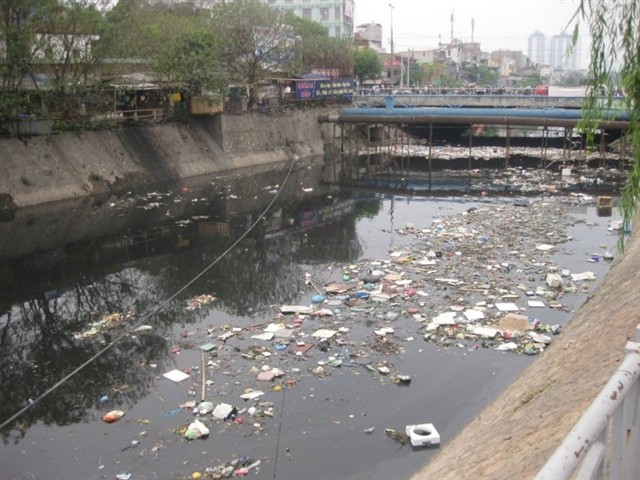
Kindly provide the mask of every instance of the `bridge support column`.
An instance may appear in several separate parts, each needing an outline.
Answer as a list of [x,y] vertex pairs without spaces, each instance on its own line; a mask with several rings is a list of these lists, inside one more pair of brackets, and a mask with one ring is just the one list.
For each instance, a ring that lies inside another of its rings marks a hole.
[[509,159],[510,161],[510,148],[511,132],[510,125],[507,125],[506,130],[506,136],[505,157],[505,167],[503,168],[509,168],[510,164]]
[[468,164],[468,178],[469,184],[471,184],[471,180],[472,160],[473,138],[473,126],[471,123],[469,126],[469,143]]
[[[335,148],[336,144],[336,125],[334,122],[333,126],[332,137],[332,149]],[[336,160],[334,157],[332,161],[333,167],[333,181],[337,181],[336,170],[335,164]]]
[[432,156],[433,134],[433,125],[431,122],[429,125],[429,140],[428,163],[429,185],[429,191],[433,190],[432,189]]
[[564,127],[563,154],[563,160],[571,160],[572,140],[572,136],[573,128]]
[[541,148],[541,154],[542,166],[545,170],[546,169],[547,163],[547,158],[548,136],[549,132],[547,126],[543,126],[543,130]]

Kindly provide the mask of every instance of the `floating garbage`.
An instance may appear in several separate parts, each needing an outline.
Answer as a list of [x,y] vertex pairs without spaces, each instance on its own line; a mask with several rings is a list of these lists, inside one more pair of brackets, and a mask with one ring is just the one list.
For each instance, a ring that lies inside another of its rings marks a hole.
[[502,303],[500,302],[495,304],[495,307],[501,312],[513,312],[520,311],[519,307],[514,303],[509,302],[507,303]]
[[217,419],[226,420],[236,413],[236,408],[229,404],[223,403],[219,403],[212,412],[212,416]]
[[312,336],[316,338],[327,339],[329,339],[336,335],[338,332],[334,330],[324,329],[319,329],[312,333]]
[[268,382],[272,381],[276,378],[283,376],[285,372],[277,368],[273,368],[271,369],[267,369],[260,372],[256,378],[259,381],[263,381]]
[[258,398],[264,395],[264,391],[258,390],[248,389],[244,394],[240,395],[240,398],[244,400],[253,400]]
[[217,299],[213,296],[208,294],[204,294],[191,298],[186,301],[187,307],[186,305],[186,310],[196,310],[215,301]]
[[207,415],[207,414],[212,412],[214,407],[213,403],[208,401],[203,401],[197,406],[195,410],[198,415]]
[[204,351],[207,352],[209,352],[215,349],[216,347],[216,345],[209,342],[207,343],[202,345],[201,344],[199,348]]
[[323,302],[327,299],[322,295],[319,294],[312,296],[311,301],[314,304],[318,304]]
[[612,230],[616,231],[618,230],[622,230],[622,229],[624,225],[624,221],[622,220],[614,220],[616,221],[611,221],[609,225],[609,229]]
[[[269,429],[282,412],[277,412],[290,389],[304,400],[323,395],[316,386],[340,375],[363,375],[358,379],[393,388],[415,388],[425,380],[397,371],[403,368],[402,354],[409,343],[421,334],[433,353],[452,348],[456,355],[473,355],[474,351],[505,352],[503,356],[540,354],[561,330],[544,322],[550,308],[566,308],[558,300],[580,291],[572,282],[591,280],[589,272],[575,273],[554,263],[550,253],[560,252],[560,244],[570,241],[563,229],[561,206],[527,201],[526,207],[500,203],[467,211],[464,215],[444,217],[424,228],[406,225],[397,235],[407,235],[405,245],[379,259],[367,259],[352,265],[334,265],[327,283],[309,281],[300,296],[311,300],[310,305],[275,305],[252,325],[233,328],[213,322],[205,329],[183,332],[171,351],[185,353],[175,361],[192,362],[162,375],[176,384],[194,376],[183,388],[190,398],[243,399],[238,408],[228,403],[188,401],[162,415],[167,423],[188,412],[199,415],[199,424],[194,422],[179,432],[190,440],[208,435],[207,418],[216,419],[216,435],[274,435]],[[408,425],[403,430],[385,429],[385,435],[396,442],[418,448],[439,446],[441,436],[431,423]],[[242,457],[198,472],[201,478],[224,478],[247,475],[256,466]],[[376,428],[353,424],[354,431],[371,434]],[[215,389],[206,390],[214,383],[200,376],[200,371],[215,379]]]
[[504,317],[500,318],[498,324],[498,328],[503,331],[524,331],[532,329],[533,327],[530,322],[528,317],[525,315],[511,313],[507,313]]
[[384,430],[387,437],[403,445],[410,443],[410,438],[406,433],[402,432],[398,432],[396,429],[389,428]]
[[398,385],[405,385],[405,386],[410,384],[412,379],[410,375],[405,375],[399,374],[395,376],[394,382]]
[[113,423],[117,421],[122,418],[125,414],[125,412],[121,410],[112,410],[104,415],[102,418],[103,421],[107,423]]
[[76,335],[76,338],[81,339],[85,339],[93,337],[106,330],[114,328],[122,324],[123,321],[130,319],[134,315],[130,312],[125,314],[117,312],[110,314],[104,315],[102,319],[99,321],[91,323],[90,328],[86,331],[80,334]]
[[314,312],[314,308],[311,306],[300,306],[288,305],[284,305],[280,307],[281,313],[286,314],[309,314]]
[[551,288],[558,289],[558,288],[562,288],[564,284],[564,281],[561,276],[555,273],[551,273],[547,275],[546,280],[547,285]]
[[576,273],[578,274],[572,274],[571,277],[572,281],[592,281],[596,279],[595,275],[593,272],[587,271],[589,272]]
[[431,422],[426,424],[412,425],[407,425],[405,429],[405,434],[409,437],[411,445],[414,447],[428,447],[440,445],[440,434]]
[[209,429],[203,423],[196,419],[189,425],[184,435],[187,440],[193,440],[201,438],[208,437],[209,435]]
[[179,383],[191,377],[190,376],[189,374],[179,370],[175,369],[165,373],[161,376],[176,383]]
[[261,340],[268,341],[272,340],[275,336],[275,332],[263,332],[263,333],[252,335],[251,338]]

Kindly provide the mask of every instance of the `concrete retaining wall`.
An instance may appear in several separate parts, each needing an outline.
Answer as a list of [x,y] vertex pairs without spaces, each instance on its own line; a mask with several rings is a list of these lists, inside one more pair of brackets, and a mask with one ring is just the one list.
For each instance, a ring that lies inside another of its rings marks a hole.
[[323,154],[323,130],[330,127],[317,123],[318,115],[327,114],[328,109],[308,109],[276,114],[248,113],[240,115],[225,114],[211,118],[193,119],[186,124],[171,123],[146,126],[126,126],[115,130],[0,139],[0,189],[1,209],[5,210],[135,187],[141,185],[284,161],[290,158],[305,158]]

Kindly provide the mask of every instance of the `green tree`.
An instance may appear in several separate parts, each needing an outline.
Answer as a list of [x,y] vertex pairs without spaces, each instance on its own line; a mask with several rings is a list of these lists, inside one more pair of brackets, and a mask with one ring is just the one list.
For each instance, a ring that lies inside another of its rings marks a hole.
[[[625,94],[625,109],[631,119],[626,135],[631,147],[634,161],[626,184],[623,189],[620,205],[624,221],[624,230],[629,229],[632,221],[637,212],[640,195],[640,33],[638,26],[640,15],[640,2],[636,0],[616,2],[597,2],[590,0],[581,0],[580,9],[575,13],[588,23],[591,39],[590,79],[589,93],[583,108],[583,127],[591,141],[598,123],[605,116],[605,110],[613,105],[612,93],[620,86],[617,82],[621,79]],[[604,87],[609,96],[604,105],[598,98]],[[574,44],[579,35],[580,22],[577,22],[574,32]],[[620,247],[624,249],[624,232],[620,238]]]
[[327,28],[315,21],[297,16],[298,15],[290,14],[287,17],[287,23],[292,26],[296,35],[303,39],[313,39],[314,37],[321,38],[325,38],[329,37]]
[[358,77],[361,82],[366,79],[380,77],[382,68],[379,56],[375,51],[369,48],[355,49],[353,62],[354,66],[354,74]]
[[471,71],[475,79],[475,83],[479,85],[493,85],[497,84],[499,78],[499,74],[494,70],[490,68],[486,65],[472,65]]
[[292,73],[306,73],[311,71],[324,72],[328,77],[337,74],[343,76],[350,76],[353,72],[352,46],[350,42],[344,39],[329,37],[327,29],[319,23],[289,14],[286,21],[293,28],[293,32],[296,38],[295,63],[290,66]]
[[516,82],[514,86],[518,88],[529,87],[533,88],[540,84],[544,83],[538,73],[534,74],[526,75],[522,77]]
[[220,41],[211,29],[185,31],[165,45],[165,50],[161,55],[157,55],[154,64],[154,70],[159,76],[172,83],[186,84],[191,92],[199,94],[209,91],[226,91],[228,84],[227,74],[221,69],[220,54]]
[[167,3],[150,0],[119,0],[117,4],[107,13],[105,26],[100,35],[100,41],[96,48],[101,58],[121,61],[145,63],[162,55],[167,45],[185,32],[210,25],[210,18],[206,10],[202,10],[190,2],[177,2]]
[[80,86],[85,86],[94,79],[91,77],[100,61],[93,53],[93,48],[103,24],[103,17],[98,7],[104,7],[105,1],[83,0],[67,0],[63,2],[46,2],[45,13],[38,27],[41,31],[38,36],[37,49],[35,56],[35,62],[47,65],[50,72],[50,83],[55,92],[67,90]]
[[568,87],[572,87],[583,86],[587,84],[588,80],[587,76],[582,72],[569,72],[567,75],[560,79],[557,83],[560,86]]
[[25,81],[32,73],[32,66],[34,54],[33,44],[36,38],[35,26],[40,13],[36,6],[27,2],[7,0],[0,0],[0,49],[1,53],[0,70],[1,91],[0,98],[0,129],[5,127],[4,121],[14,116],[19,112],[27,110],[25,100],[19,91]]
[[221,40],[221,59],[232,80],[247,84],[250,88],[253,104],[257,98],[257,85],[275,72],[287,70],[294,60],[295,40],[292,27],[286,23],[286,14],[261,3],[257,0],[235,0],[218,4],[213,7],[213,22],[217,34]]
[[334,37],[328,37],[316,45],[315,54],[312,61],[309,61],[305,66],[305,70],[314,70],[318,72],[324,72],[326,76],[349,76],[353,75],[353,57],[352,53],[353,49],[351,44],[348,40]]
[[409,71],[409,78],[412,86],[418,86],[423,85],[424,81],[424,72],[422,68],[420,63],[411,60],[408,67]]
[[3,60],[0,64],[0,73],[2,80],[2,91],[14,91],[21,85],[23,81],[31,72],[33,57],[33,45],[36,39],[35,27],[38,21],[43,15],[43,11],[36,6],[27,2],[7,0],[0,0],[0,43],[3,47]]
[[0,65],[0,74],[3,90],[14,90],[25,87],[25,81],[31,81],[37,89],[34,76],[39,73],[48,73],[55,88],[59,89],[86,80],[88,74],[93,67],[92,44],[95,39],[95,35],[100,29],[102,18],[99,8],[106,3],[102,0],[42,0],[38,2],[32,2],[16,0],[0,0],[0,44],[5,55]]
[[434,88],[453,87],[458,85],[456,78],[450,73],[447,65],[440,62],[435,62],[422,65],[424,83]]
[[[0,119],[9,118],[22,111],[40,114],[39,108],[46,96],[62,101],[61,91],[73,91],[94,81],[97,62],[92,47],[102,23],[101,9],[106,5],[103,0],[42,0],[38,2],[19,0],[0,0],[0,49],[4,54],[0,66],[0,73],[2,93],[0,97]],[[35,80],[40,76],[46,76],[50,88],[45,91],[41,90],[42,82]],[[35,97],[37,101],[30,102],[29,97]]]

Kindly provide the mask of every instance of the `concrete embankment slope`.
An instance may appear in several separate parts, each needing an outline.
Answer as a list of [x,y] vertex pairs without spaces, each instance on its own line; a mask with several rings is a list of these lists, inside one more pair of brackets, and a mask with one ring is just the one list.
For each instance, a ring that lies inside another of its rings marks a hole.
[[19,138],[0,139],[0,197],[4,208],[16,208],[107,192],[133,188],[142,185],[285,161],[290,158],[304,158],[323,154],[322,129],[329,128],[317,122],[319,115],[328,113],[328,109],[297,110],[276,114],[247,113],[242,115],[223,115],[205,119],[193,119],[186,123],[167,123],[145,126],[124,126],[111,130]]
[[458,435],[452,440],[443,439],[442,450],[412,479],[416,480],[427,479],[526,479],[534,477],[605,385],[624,357],[624,348],[628,339],[633,339],[635,327],[640,323],[640,263],[640,234],[636,228],[623,256],[619,256],[604,280],[549,348],[519,376],[517,380]]

